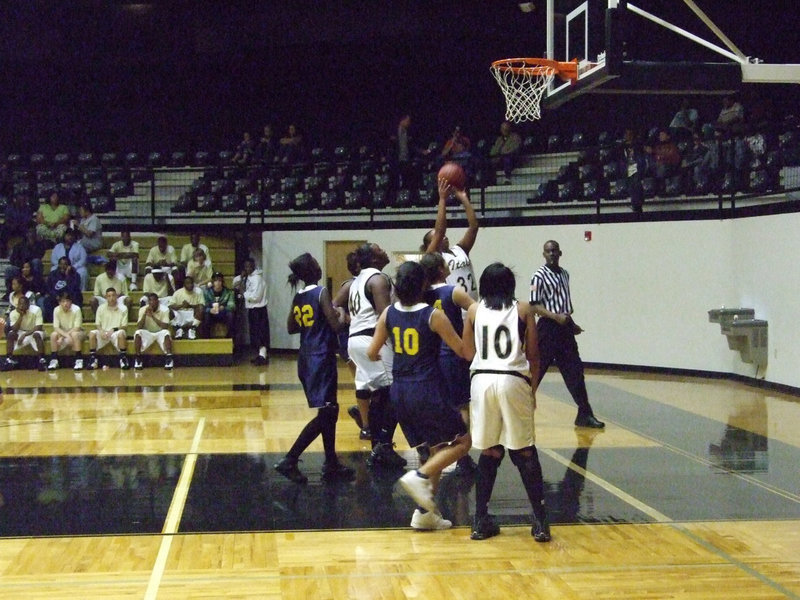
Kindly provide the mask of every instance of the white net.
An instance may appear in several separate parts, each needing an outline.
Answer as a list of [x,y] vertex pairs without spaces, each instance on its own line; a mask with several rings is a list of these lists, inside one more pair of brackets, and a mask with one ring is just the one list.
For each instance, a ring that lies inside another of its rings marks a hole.
[[505,97],[507,109],[505,116],[507,120],[515,123],[537,120],[541,117],[541,100],[544,93],[552,81],[556,72],[554,68],[549,66],[527,66],[518,59],[499,61],[492,65],[491,70]]

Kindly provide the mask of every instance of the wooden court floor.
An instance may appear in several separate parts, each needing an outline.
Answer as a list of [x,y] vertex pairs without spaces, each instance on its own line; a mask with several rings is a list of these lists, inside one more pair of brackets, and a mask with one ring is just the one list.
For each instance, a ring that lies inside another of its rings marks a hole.
[[[298,384],[292,357],[277,357],[266,367],[148,369],[140,373],[113,370],[91,373],[20,371],[0,374],[4,394],[0,406],[0,598],[154,598],[519,599],[800,598],[800,403],[797,398],[721,380],[602,371],[588,372],[587,383],[596,414],[608,423],[605,432],[574,429],[574,407],[557,372],[549,372],[539,389],[536,430],[552,522],[553,542],[537,545],[530,535],[527,501],[510,460],[502,464],[490,510],[502,525],[502,535],[480,542],[468,539],[475,487],[471,478],[445,474],[438,499],[443,512],[456,525],[449,531],[415,532],[408,525],[414,506],[394,485],[401,472],[372,471],[363,463],[368,448],[344,410],[354,399],[350,374],[340,369],[341,415],[336,439],[342,460],[357,470],[354,482],[324,485],[320,480],[321,442],[314,442],[300,466],[310,479],[306,485],[292,484],[271,469],[311,415]],[[414,466],[416,457],[397,432],[397,448]]]

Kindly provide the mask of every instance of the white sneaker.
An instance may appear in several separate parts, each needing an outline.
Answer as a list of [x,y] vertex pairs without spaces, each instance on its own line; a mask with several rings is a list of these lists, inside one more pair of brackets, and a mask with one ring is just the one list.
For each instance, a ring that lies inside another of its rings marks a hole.
[[184,336],[184,329],[181,327],[179,327],[175,329],[175,339],[182,339]]
[[442,516],[435,512],[428,512],[424,513],[419,509],[415,509],[410,525],[413,528],[419,530],[440,530],[452,528],[452,522],[443,518]]
[[97,358],[90,358],[90,360],[88,368],[91,370],[97,370],[99,367],[99,362]]
[[168,370],[172,370],[174,366],[174,362],[172,357],[169,357],[165,360],[164,369]]
[[188,339],[191,340],[195,340],[197,337],[195,328],[190,328],[188,331]]
[[54,358],[55,359],[51,359],[48,365],[47,369],[50,370],[55,370],[59,368],[59,362],[58,360]]
[[132,282],[129,287],[129,290],[132,291],[137,291],[138,289],[137,284]]
[[80,358],[75,360],[74,369],[76,371],[81,371],[83,368],[83,359]]
[[416,470],[410,470],[399,481],[403,488],[419,506],[431,512],[437,512],[437,507],[433,495],[432,484],[430,480],[419,476]]
[[134,369],[137,370],[142,370],[143,368],[143,364],[141,359],[137,358],[136,358],[134,362]]

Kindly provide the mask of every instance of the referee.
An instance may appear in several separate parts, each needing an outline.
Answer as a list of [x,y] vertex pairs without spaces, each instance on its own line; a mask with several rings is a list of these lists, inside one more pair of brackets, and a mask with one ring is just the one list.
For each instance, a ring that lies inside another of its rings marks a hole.
[[537,322],[538,341],[540,358],[539,383],[553,362],[557,364],[567,387],[578,407],[578,413],[574,424],[579,427],[602,428],[606,425],[595,417],[589,402],[585,384],[583,364],[579,355],[577,342],[574,337],[583,331],[572,319],[571,314],[573,310],[570,294],[568,272],[559,266],[559,260],[562,254],[558,242],[552,240],[545,242],[543,254],[546,263],[534,273],[531,282],[530,302],[539,318]]

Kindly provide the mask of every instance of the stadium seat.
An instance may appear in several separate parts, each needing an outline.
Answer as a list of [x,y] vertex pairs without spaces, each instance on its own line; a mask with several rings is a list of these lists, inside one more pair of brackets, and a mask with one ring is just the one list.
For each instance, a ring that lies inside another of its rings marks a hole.
[[90,181],[86,183],[85,189],[88,196],[90,197],[107,196],[110,192],[108,183],[103,179],[97,179],[99,180]]
[[289,195],[292,195],[297,192],[301,190],[301,178],[298,176],[288,176],[281,179],[280,187],[280,191]]
[[294,194],[294,205],[299,210],[312,210],[318,207],[319,201],[319,193],[316,189],[315,191],[306,190],[304,191],[299,191]]
[[657,180],[653,177],[644,177],[641,181],[642,186],[643,194],[645,198],[652,198],[656,196],[657,190]]
[[604,182],[595,179],[593,180],[582,182],[581,194],[578,200],[596,202],[607,195],[605,188]]
[[126,166],[130,168],[143,166],[139,153],[135,152],[128,152],[124,158],[124,162]]
[[390,188],[391,182],[391,176],[389,173],[385,173],[381,172],[374,175],[374,182],[373,187],[377,190],[386,190]]
[[351,210],[366,208],[370,202],[370,195],[367,189],[363,188],[361,189],[345,190],[343,198],[343,208]]
[[387,186],[387,188],[377,188],[373,190],[371,196],[372,204],[373,208],[377,209],[386,208],[391,204],[392,199],[390,195],[391,193]]
[[621,177],[616,179],[611,179],[609,182],[609,198],[614,199],[622,199],[630,197],[629,183],[627,177]]
[[282,211],[294,208],[294,195],[284,192],[276,192],[270,196],[269,205],[269,211]]
[[265,200],[266,196],[261,193],[253,193],[245,195],[244,200],[245,209],[249,212],[258,212],[262,211],[265,207]]
[[211,164],[211,154],[207,151],[202,150],[200,151],[196,151],[193,156],[192,161],[193,166],[203,167],[207,166]]
[[29,163],[31,169],[37,170],[45,168],[49,165],[46,156],[41,153],[35,153],[30,156]]
[[354,174],[351,179],[351,184],[350,189],[357,191],[368,189],[371,179],[368,175],[360,174]]
[[53,165],[55,169],[60,170],[69,168],[73,166],[72,161],[71,155],[67,153],[56,153],[53,158]]
[[100,157],[100,163],[103,168],[108,168],[115,167],[119,166],[120,162],[120,155],[116,152],[103,152]]
[[85,169],[96,166],[98,163],[97,158],[95,154],[91,152],[82,152],[77,155],[77,162],[80,167]]
[[91,198],[93,212],[100,214],[112,212],[115,210],[115,201],[113,197],[108,195],[99,195]]
[[663,193],[665,197],[676,197],[685,194],[686,190],[685,191],[684,177],[681,175],[676,175],[668,178],[664,182],[664,189]]
[[179,213],[187,213],[193,211],[196,207],[196,195],[190,191],[180,195],[171,209],[172,212]]
[[338,189],[329,189],[320,191],[319,204],[321,209],[331,210],[341,208],[343,197],[343,192]]
[[219,208],[220,196],[213,194],[204,194],[197,197],[197,203],[196,210],[200,212],[214,212]]
[[147,165],[151,168],[159,168],[164,166],[166,162],[165,157],[163,153],[159,151],[151,151],[147,157]]
[[303,182],[303,187],[306,191],[315,193],[321,191],[324,181],[322,177],[315,175],[306,176]]
[[558,193],[557,197],[559,202],[570,202],[578,198],[580,194],[579,190],[580,190],[578,182],[574,181],[567,181],[558,184]]
[[577,173],[579,182],[586,182],[595,179],[597,176],[597,167],[591,163],[587,163],[589,164],[584,164],[578,167]]
[[334,148],[334,159],[337,163],[342,162],[349,161],[351,157],[349,150],[346,146],[341,145]]
[[131,186],[128,181],[115,181],[110,184],[110,193],[114,198],[118,198],[130,195],[132,191]]
[[562,141],[560,136],[556,134],[551,134],[547,140],[547,151],[551,153],[556,152],[560,152],[562,149]]
[[235,193],[223,195],[220,199],[219,209],[224,212],[236,212],[242,210],[245,206],[245,194]]
[[188,159],[187,153],[183,151],[175,151],[170,153],[169,162],[169,166],[175,168],[179,168],[187,166],[189,162]]
[[12,153],[6,156],[6,163],[10,170],[23,169],[26,165],[26,159],[21,154],[17,153]]
[[130,180],[128,171],[126,169],[119,167],[112,167],[106,170],[106,178],[109,183],[124,182],[128,184]]
[[105,179],[104,170],[100,167],[91,167],[85,168],[81,171],[81,176],[84,183],[88,183],[94,181]]
[[414,203],[415,199],[414,194],[412,190],[403,188],[398,190],[393,202],[392,206],[396,208],[406,208],[411,207]]
[[311,174],[319,177],[326,178],[331,175],[334,171],[334,165],[331,161],[323,160],[312,163]]
[[219,166],[223,167],[231,164],[234,154],[231,150],[223,150],[218,153],[217,157]]

